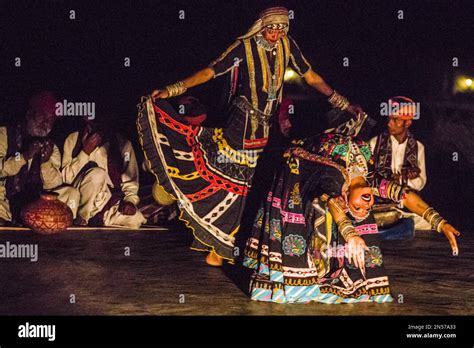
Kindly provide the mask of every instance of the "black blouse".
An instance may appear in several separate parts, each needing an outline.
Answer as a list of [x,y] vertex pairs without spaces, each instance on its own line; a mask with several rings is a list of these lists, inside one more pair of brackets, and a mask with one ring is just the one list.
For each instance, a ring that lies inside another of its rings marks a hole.
[[236,88],[235,95],[244,96],[257,109],[267,114],[272,115],[276,110],[281,101],[281,97],[284,75],[288,65],[292,68],[301,76],[305,74],[311,67],[310,63],[304,57],[295,41],[290,36],[286,36],[277,41],[273,48],[268,51],[261,45],[257,43],[257,35],[246,39],[238,39],[223,53],[208,66],[214,70],[215,78],[230,72],[234,76],[232,83],[236,83]]

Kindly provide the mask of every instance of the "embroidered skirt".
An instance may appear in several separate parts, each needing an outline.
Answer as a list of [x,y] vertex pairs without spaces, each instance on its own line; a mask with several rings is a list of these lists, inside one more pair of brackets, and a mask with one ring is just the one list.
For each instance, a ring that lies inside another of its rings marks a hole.
[[254,270],[250,286],[250,295],[252,300],[282,303],[305,303],[314,301],[331,304],[361,302],[391,302],[389,283],[384,268],[377,227],[371,215],[363,222],[354,223],[358,233],[368,246],[370,251],[365,254],[365,274],[348,261],[345,255],[345,242],[339,232],[324,202],[314,202],[314,195],[303,194],[303,187],[307,187],[310,179],[328,177],[327,173],[320,172],[321,165],[316,166],[312,163],[287,153],[288,160],[284,168],[276,176],[265,203],[260,209],[254,223],[251,236],[247,242],[243,265]]
[[238,232],[246,197],[250,188],[258,158],[267,142],[269,127],[268,120],[252,110],[245,98],[238,96],[229,111],[227,126],[223,128],[215,128],[192,125],[185,121],[166,100],[153,100],[144,96],[138,107],[137,127],[140,141],[148,166],[158,182],[167,194],[177,201],[180,212],[180,217],[193,232],[195,239],[191,248],[203,251],[214,251],[220,256],[230,261],[234,260],[234,236]]

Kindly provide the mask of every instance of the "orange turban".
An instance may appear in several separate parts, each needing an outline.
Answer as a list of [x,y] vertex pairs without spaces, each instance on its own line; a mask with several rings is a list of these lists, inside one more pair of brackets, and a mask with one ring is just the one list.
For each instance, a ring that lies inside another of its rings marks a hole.
[[392,110],[390,117],[398,118],[404,120],[413,120],[417,112],[417,106],[415,102],[411,99],[407,97],[401,96],[396,96],[389,99],[390,110]]

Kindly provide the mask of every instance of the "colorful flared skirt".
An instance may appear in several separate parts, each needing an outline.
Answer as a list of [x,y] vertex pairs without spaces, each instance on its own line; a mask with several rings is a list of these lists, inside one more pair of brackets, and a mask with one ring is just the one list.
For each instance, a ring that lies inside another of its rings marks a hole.
[[263,121],[241,107],[247,102],[242,97],[238,106],[235,102],[230,108],[226,127],[215,128],[192,125],[179,115],[167,101],[161,99],[152,102],[151,98],[143,97],[138,109],[137,127],[140,141],[148,167],[166,193],[176,200],[180,209],[180,217],[193,232],[195,238],[191,248],[203,251],[214,251],[222,257],[230,261],[234,260],[234,240],[239,228],[246,197],[251,184],[258,158],[267,142],[269,129],[268,120]]
[[354,224],[358,233],[364,240],[370,251],[365,253],[365,274],[348,261],[345,252],[345,243],[323,201],[315,203],[313,194],[302,194],[311,179],[324,177],[324,173],[316,171],[312,164],[290,155],[284,168],[275,177],[272,187],[265,202],[259,211],[253,225],[251,236],[248,240],[243,261],[244,266],[254,270],[249,291],[252,300],[280,303],[304,303],[315,301],[329,304],[363,302],[391,302],[389,283],[383,264],[383,259],[379,244],[378,230],[372,216],[363,221]]

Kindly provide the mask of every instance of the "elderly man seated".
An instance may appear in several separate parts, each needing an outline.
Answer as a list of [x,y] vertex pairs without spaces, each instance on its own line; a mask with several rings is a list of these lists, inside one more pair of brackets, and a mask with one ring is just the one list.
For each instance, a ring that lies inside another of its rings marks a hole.
[[72,187],[64,187],[60,170],[61,158],[59,150],[52,140],[48,137],[56,120],[55,105],[57,101],[53,93],[44,91],[36,94],[30,99],[26,116],[17,123],[0,127],[0,225],[10,222],[19,223],[21,210],[25,205],[37,199],[42,190],[56,191],[59,195],[59,199],[69,206],[75,217],[79,194],[77,190]]

